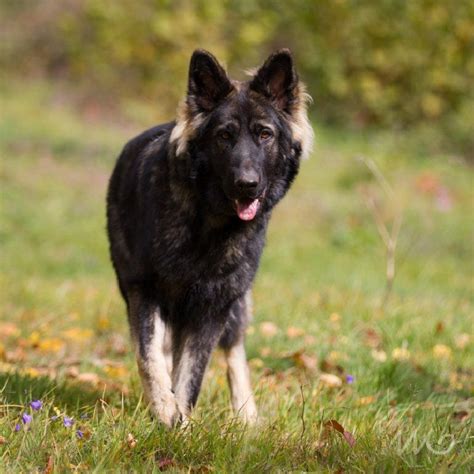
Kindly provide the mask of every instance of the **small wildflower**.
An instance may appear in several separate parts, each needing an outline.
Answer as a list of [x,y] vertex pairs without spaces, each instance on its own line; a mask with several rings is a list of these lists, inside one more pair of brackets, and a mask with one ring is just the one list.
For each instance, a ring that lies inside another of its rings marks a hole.
[[347,376],[346,374],[346,381],[349,385],[350,384],[354,383],[355,379],[356,378],[352,375],[348,374]]
[[74,422],[73,418],[67,417],[65,416],[63,420],[63,423],[65,427],[69,427],[68,428],[73,426]]
[[30,403],[31,408],[36,411],[40,410],[42,408],[43,404],[41,400],[35,400]]
[[53,422],[54,421],[59,418],[58,417],[57,415],[56,415],[55,415],[50,418]]
[[80,439],[82,439],[84,435],[84,434],[81,430],[77,430],[76,433],[77,437]]
[[28,413],[23,413],[21,418],[24,424],[29,424],[32,420],[32,416],[27,414]]
[[18,422],[15,426],[14,431],[16,432],[20,431],[21,427],[21,426]]

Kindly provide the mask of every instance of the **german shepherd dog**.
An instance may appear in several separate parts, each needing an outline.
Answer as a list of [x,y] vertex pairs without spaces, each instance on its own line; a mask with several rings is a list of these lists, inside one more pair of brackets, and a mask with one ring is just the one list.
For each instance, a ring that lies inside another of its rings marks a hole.
[[145,395],[154,416],[169,426],[188,418],[197,400],[205,370],[212,351],[218,344],[224,349],[228,366],[228,378],[234,412],[247,422],[256,421],[257,411],[251,388],[244,346],[245,328],[251,316],[250,289],[257,270],[272,209],[285,194],[296,176],[301,158],[309,153],[313,136],[306,112],[308,96],[296,73],[290,50],[275,51],[247,82],[231,80],[213,55],[203,50],[196,50],[191,57],[187,94],[175,121],[149,129],[127,143],[118,159],[109,184],[107,203],[108,232],[111,255],[121,293],[126,303],[131,333]]

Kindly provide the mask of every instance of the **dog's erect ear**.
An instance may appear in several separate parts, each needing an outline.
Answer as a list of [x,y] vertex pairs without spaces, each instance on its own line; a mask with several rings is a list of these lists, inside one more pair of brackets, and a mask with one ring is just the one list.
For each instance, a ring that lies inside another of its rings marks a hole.
[[225,71],[213,55],[204,50],[199,49],[193,52],[190,62],[188,84],[188,104],[195,105],[198,111],[210,111],[232,91],[233,87]]
[[298,77],[293,64],[293,59],[289,49],[282,49],[270,55],[261,68],[258,70],[250,84],[250,89],[262,94],[271,100],[277,108],[289,112],[291,104],[295,101],[295,89],[298,83]]

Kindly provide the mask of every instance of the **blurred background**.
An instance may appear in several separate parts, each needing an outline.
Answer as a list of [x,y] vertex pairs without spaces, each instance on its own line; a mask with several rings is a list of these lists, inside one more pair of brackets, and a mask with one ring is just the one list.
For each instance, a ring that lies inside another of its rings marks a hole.
[[350,128],[387,127],[415,132],[424,145],[435,151],[448,150],[473,159],[474,21],[474,7],[472,1],[426,0],[411,2],[392,0],[376,2],[369,0],[274,1],[200,0],[196,1],[134,0],[105,1],[101,0],[7,0],[1,2],[2,30],[0,34],[2,46],[1,66],[7,74],[42,78],[63,83],[85,107],[96,101],[102,105],[117,106],[127,99],[144,101],[155,106],[157,116],[172,118],[178,100],[183,94],[190,54],[197,47],[208,48],[237,76],[243,77],[242,70],[258,64],[272,51],[281,47],[289,47],[294,51],[299,69],[315,101],[314,118],[327,123]]
[[[114,162],[127,140],[155,124],[174,119],[177,105],[185,93],[189,59],[194,48],[207,48],[225,64],[232,78],[245,79],[244,70],[260,65],[275,48],[291,47],[299,72],[314,100],[310,113],[316,136],[314,154],[303,164],[295,184],[274,213],[254,290],[255,320],[249,330],[247,347],[261,412],[268,419],[278,418],[279,431],[262,437],[261,449],[240,449],[234,438],[219,434],[215,445],[207,434],[197,438],[194,453],[176,456],[184,466],[208,462],[209,452],[222,461],[217,470],[246,472],[246,467],[315,471],[321,458],[331,470],[385,471],[389,461],[393,470],[451,470],[472,464],[472,435],[467,425],[473,411],[474,183],[474,3],[470,0],[285,0],[166,1],[162,0],[0,0],[0,245],[0,419],[0,433],[9,443],[0,443],[0,455],[12,472],[37,470],[47,462],[39,459],[48,445],[58,469],[101,462],[103,469],[144,470],[141,453],[165,445],[145,415],[137,421],[135,409],[141,392],[129,340],[124,306],[116,287],[105,234],[105,191]],[[54,424],[44,436],[31,435],[26,442],[12,430],[32,397],[75,417],[82,432],[90,434],[88,453],[77,450],[75,441]],[[199,406],[221,423],[229,409],[222,358],[212,363]],[[329,457],[314,447],[323,419],[334,418],[362,440],[350,454],[337,443],[328,446]],[[411,439],[412,432],[426,440],[454,436],[457,444],[450,456],[438,457],[427,451],[397,451],[393,439]],[[122,435],[101,414],[121,407],[124,428],[149,439],[149,450],[124,451]],[[169,440],[166,455],[173,458],[183,445],[178,437]],[[300,434],[302,393],[306,399],[307,435]],[[113,440],[114,449],[105,449],[101,439]],[[146,466],[153,470],[152,453]],[[286,433],[296,433],[292,442]]]

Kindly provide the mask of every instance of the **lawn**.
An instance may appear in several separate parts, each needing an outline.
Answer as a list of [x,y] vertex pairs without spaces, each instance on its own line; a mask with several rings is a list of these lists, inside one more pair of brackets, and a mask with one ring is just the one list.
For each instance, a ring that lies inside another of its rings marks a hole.
[[[1,158],[0,472],[132,471],[225,472],[320,471],[327,472],[470,471],[473,466],[473,267],[474,263],[473,170],[460,159],[449,155],[429,156],[404,134],[344,132],[317,126],[314,156],[304,163],[295,185],[274,214],[254,291],[255,315],[248,332],[247,347],[261,420],[257,428],[245,428],[232,417],[222,354],[215,353],[191,424],[184,429],[166,430],[151,419],[143,401],[134,359],[129,343],[124,307],[117,290],[106,243],[104,201],[108,177],[115,159],[125,141],[156,121],[152,108],[129,103],[122,117],[91,107],[73,108],[60,90],[38,82],[1,84],[0,152]],[[401,221],[395,256],[395,277],[392,290],[386,293],[386,244],[380,234]]]

